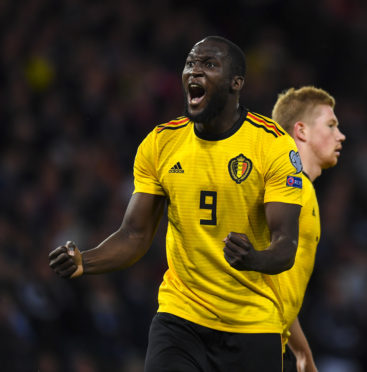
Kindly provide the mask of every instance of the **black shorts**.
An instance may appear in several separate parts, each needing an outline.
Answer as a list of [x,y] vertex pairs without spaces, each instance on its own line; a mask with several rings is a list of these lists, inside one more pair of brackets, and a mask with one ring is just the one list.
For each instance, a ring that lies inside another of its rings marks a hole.
[[283,356],[283,372],[297,372],[297,365],[296,358],[292,351],[291,350],[287,344],[285,352]]
[[149,341],[145,364],[145,372],[256,372],[282,372],[282,351],[280,334],[269,333],[257,334],[232,333],[219,331],[204,327],[167,313],[157,313],[152,322],[149,334]]

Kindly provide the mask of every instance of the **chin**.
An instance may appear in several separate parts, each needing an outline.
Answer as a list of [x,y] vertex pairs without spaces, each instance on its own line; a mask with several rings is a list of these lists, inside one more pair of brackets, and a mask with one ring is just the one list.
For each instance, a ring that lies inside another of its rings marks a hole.
[[189,110],[188,115],[189,113],[189,118],[195,121],[196,120],[198,120],[202,118],[203,111],[204,112],[206,111],[202,110],[197,110],[193,109],[195,110]]
[[185,106],[185,108],[184,115],[190,119],[192,121],[200,121],[205,114],[205,107],[200,109],[196,107],[192,107],[187,103]]
[[327,169],[333,167],[337,165],[338,159],[334,159],[332,160],[328,161],[330,162],[325,163],[322,169]]

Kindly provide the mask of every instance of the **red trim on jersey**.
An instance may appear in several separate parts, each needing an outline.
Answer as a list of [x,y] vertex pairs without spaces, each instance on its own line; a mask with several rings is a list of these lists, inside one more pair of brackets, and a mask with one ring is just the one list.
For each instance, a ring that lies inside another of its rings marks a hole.
[[164,130],[165,129],[176,129],[175,126],[185,123],[185,124],[189,122],[189,119],[185,117],[185,118],[178,120],[174,120],[164,124],[161,124],[157,126],[157,131],[158,133]]
[[171,121],[166,124],[169,124],[177,125],[183,123],[185,123],[183,122],[190,120],[187,118],[182,119],[177,121]]
[[276,124],[270,124],[265,121],[265,120],[259,118],[259,117],[252,115],[249,111],[248,116],[262,123],[267,127],[272,129],[280,136],[283,134],[280,132],[279,131],[275,125]]

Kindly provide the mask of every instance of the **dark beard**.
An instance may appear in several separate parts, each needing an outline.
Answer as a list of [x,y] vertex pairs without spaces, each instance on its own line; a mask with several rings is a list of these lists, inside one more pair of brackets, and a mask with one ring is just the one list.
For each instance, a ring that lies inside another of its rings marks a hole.
[[212,96],[210,100],[207,105],[201,113],[194,115],[190,114],[188,108],[188,102],[187,97],[185,100],[184,115],[194,122],[199,123],[208,123],[222,112],[227,103],[228,99],[228,86],[223,86],[217,90]]

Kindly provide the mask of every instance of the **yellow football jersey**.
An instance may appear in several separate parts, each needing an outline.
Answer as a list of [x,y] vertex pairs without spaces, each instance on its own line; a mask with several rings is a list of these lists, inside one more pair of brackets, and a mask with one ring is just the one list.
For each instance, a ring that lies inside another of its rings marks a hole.
[[303,206],[300,214],[299,223],[299,241],[294,266],[289,270],[279,274],[280,288],[284,306],[284,315],[286,322],[286,326],[283,335],[283,345],[287,343],[289,335],[289,328],[297,317],[302,305],[306,289],[314,267],[315,258],[317,246],[320,238],[320,223],[319,208],[314,187],[311,181],[305,176],[303,176]]
[[268,275],[252,271],[239,271],[232,268],[223,257],[224,239],[230,232],[246,233],[256,250],[264,250],[270,245],[270,236],[265,217],[264,202],[282,202],[302,205],[300,172],[302,168],[294,141],[279,125],[270,119],[243,109],[240,118],[230,130],[219,136],[203,136],[197,132],[193,123],[186,116],[157,126],[139,146],[134,165],[135,191],[166,196],[168,201],[168,222],[166,245],[168,267],[159,290],[159,311],[171,313],[206,327],[224,331],[250,333],[281,333],[284,327],[277,275]]

